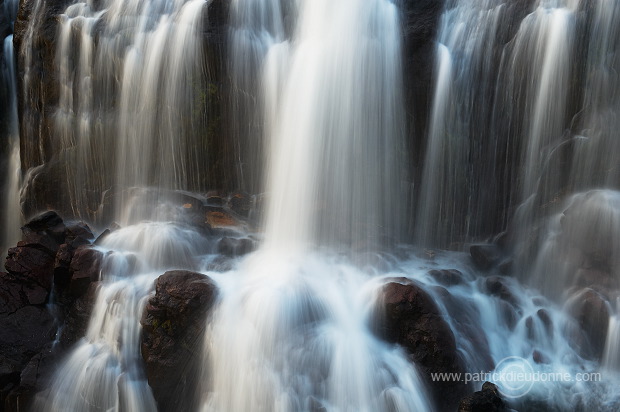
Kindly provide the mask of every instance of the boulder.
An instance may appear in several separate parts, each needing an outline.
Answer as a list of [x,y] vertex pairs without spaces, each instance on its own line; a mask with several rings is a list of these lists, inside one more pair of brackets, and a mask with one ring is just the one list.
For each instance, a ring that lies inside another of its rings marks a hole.
[[602,295],[593,289],[585,288],[574,293],[568,300],[566,306],[566,311],[575,318],[583,333],[585,339],[571,339],[571,342],[576,342],[577,348],[583,356],[596,359],[600,359],[603,355],[610,315],[608,302]]
[[431,373],[464,373],[463,363],[458,354],[454,335],[452,331],[430,295],[418,285],[406,278],[391,279],[380,288],[377,301],[377,307],[371,325],[375,333],[387,342],[401,345],[417,367],[429,388],[439,410],[455,409],[459,401],[466,394],[466,385],[462,382],[450,381],[434,382],[431,378]]
[[428,271],[428,274],[432,277],[439,283],[446,286],[451,286],[455,285],[462,284],[464,280],[463,274],[459,271],[455,269],[441,269],[439,270],[436,269]]
[[241,238],[223,237],[218,241],[217,246],[217,253],[229,257],[236,257],[246,255],[254,250],[256,246],[254,241],[248,238]]
[[479,244],[470,246],[470,254],[474,263],[479,269],[483,270],[487,270],[500,263],[502,259],[502,254],[501,250],[498,245],[490,244]]
[[70,274],[70,278],[69,291],[73,296],[78,297],[85,293],[88,289],[91,283],[99,280],[100,276],[102,262],[104,257],[103,253],[95,248],[87,246],[82,246],[75,250],[71,261],[69,270]]
[[486,381],[483,385],[481,390],[469,395],[461,400],[458,410],[460,412],[506,412],[509,410],[506,405],[496,385]]
[[202,355],[202,343],[206,324],[205,320],[217,297],[217,289],[215,283],[205,275],[188,271],[177,270],[167,272],[156,280],[154,296],[149,300],[142,317],[143,333],[141,347],[148,381],[158,405],[159,411],[194,410],[198,399],[194,398],[194,387],[199,371],[200,360]]

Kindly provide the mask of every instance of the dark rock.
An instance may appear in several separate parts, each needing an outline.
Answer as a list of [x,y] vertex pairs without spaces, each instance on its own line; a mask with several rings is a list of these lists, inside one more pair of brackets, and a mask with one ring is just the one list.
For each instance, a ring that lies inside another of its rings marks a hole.
[[77,222],[67,226],[65,233],[65,243],[69,244],[74,248],[91,243],[95,237],[91,229],[86,223],[82,222]]
[[534,350],[532,354],[533,361],[537,364],[550,364],[550,358],[538,350]]
[[252,208],[252,201],[251,197],[247,194],[239,193],[235,193],[230,197],[229,202],[229,208],[235,213],[240,216],[248,217]]
[[482,387],[482,390],[467,396],[461,402],[458,409],[459,412],[502,412],[510,410],[506,406],[504,401],[499,392],[497,386],[489,382],[485,382]]
[[17,279],[21,280],[25,283],[31,285],[37,285],[50,292],[52,285],[55,256],[50,254],[47,250],[42,250],[32,247],[24,247],[9,248],[8,256],[5,265],[6,270]]
[[24,226],[24,228],[30,231],[35,232],[52,231],[62,236],[64,233],[65,228],[64,223],[62,219],[55,211],[47,211],[33,218],[27,223]]
[[575,293],[567,300],[567,312],[573,316],[577,321],[586,338],[586,342],[580,345],[579,349],[582,355],[596,359],[600,359],[604,349],[610,315],[606,299],[600,294],[594,290],[586,288]]
[[501,262],[502,254],[500,249],[497,245],[491,244],[479,244],[470,246],[470,254],[474,263],[479,269],[483,270],[487,270]]
[[69,287],[71,295],[78,297],[87,291],[91,282],[99,281],[102,261],[104,256],[102,252],[89,246],[83,246],[75,250],[70,266],[70,270],[71,278]]
[[499,272],[503,275],[508,276],[512,274],[514,265],[514,261],[511,259],[506,259],[499,263],[498,268]]
[[142,319],[143,333],[141,348],[145,364],[148,381],[153,390],[160,411],[170,411],[195,409],[196,401],[193,391],[199,369],[206,316],[216,300],[217,288],[211,279],[202,274],[186,271],[170,271],[156,279],[155,294],[148,302]]
[[457,285],[463,283],[463,274],[459,271],[455,269],[443,269],[439,270],[431,270],[427,273],[431,276],[438,282],[444,285],[449,286]]
[[454,409],[466,391],[466,385],[462,382],[432,382],[431,373],[457,373],[465,371],[462,362],[458,355],[454,335],[430,295],[410,280],[404,278],[394,279],[380,288],[377,303],[377,311],[371,324],[374,331],[378,336],[388,342],[398,344],[403,347],[420,371],[423,378],[429,386],[436,405],[441,410]]
[[251,252],[255,249],[255,243],[251,239],[247,238],[238,238],[224,237],[219,240],[217,244],[217,252],[225,256],[232,257],[236,257],[245,255]]
[[93,243],[95,245],[100,245],[105,238],[111,233],[110,229],[105,229],[96,239]]
[[551,337],[553,336],[553,322],[548,311],[545,309],[540,309],[537,311],[537,315],[543,324],[548,335]]
[[86,335],[87,328],[89,323],[91,314],[95,303],[100,282],[93,282],[88,285],[88,289],[81,295],[68,303],[69,307],[66,309],[63,322],[64,326],[61,332],[60,340],[64,348],[69,348],[79,340]]
[[518,306],[518,300],[511,291],[507,284],[505,280],[498,276],[493,276],[485,279],[485,288],[488,293],[493,296],[496,296],[505,301],[516,307]]
[[60,245],[60,246],[56,255],[54,265],[54,284],[60,287],[63,287],[69,284],[71,277],[70,270],[70,266],[74,253],[74,248],[67,243]]

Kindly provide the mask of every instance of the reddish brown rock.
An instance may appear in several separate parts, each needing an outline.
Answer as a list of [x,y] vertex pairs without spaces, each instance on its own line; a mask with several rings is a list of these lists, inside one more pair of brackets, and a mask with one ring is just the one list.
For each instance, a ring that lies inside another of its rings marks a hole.
[[444,319],[432,297],[420,287],[408,279],[400,278],[387,283],[380,289],[377,304],[377,312],[372,325],[377,335],[388,342],[398,344],[404,348],[412,360],[417,366],[430,389],[436,404],[440,410],[453,410],[466,392],[466,387],[464,383],[455,381],[435,382],[431,379],[431,373],[460,373],[465,371],[457,350],[454,334]]
[[167,272],[156,280],[156,293],[148,302],[142,318],[143,332],[141,349],[145,364],[147,377],[160,411],[193,410],[198,400],[194,398],[194,383],[197,377],[201,357],[206,315],[216,301],[217,289],[213,281],[205,275],[193,272],[177,270]]
[[103,253],[95,248],[88,246],[84,246],[77,249],[74,254],[70,264],[70,277],[69,291],[75,296],[79,296],[86,292],[91,282],[95,282],[99,280],[100,277],[101,265],[103,258]]

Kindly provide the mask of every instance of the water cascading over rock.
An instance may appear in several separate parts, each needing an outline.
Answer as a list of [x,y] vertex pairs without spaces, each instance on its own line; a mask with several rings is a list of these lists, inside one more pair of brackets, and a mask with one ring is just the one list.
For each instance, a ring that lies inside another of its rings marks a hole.
[[[431,406],[415,369],[398,348],[379,341],[368,328],[374,286],[368,283],[367,274],[338,257],[320,252],[326,247],[347,252],[353,248],[373,250],[398,236],[400,217],[398,195],[402,165],[400,156],[404,138],[400,65],[400,37],[397,8],[390,1],[304,1],[288,7],[286,17],[276,1],[239,1],[233,2],[233,20],[248,25],[233,29],[232,54],[238,58],[247,53],[238,71],[250,66],[255,72],[240,71],[233,74],[241,81],[248,75],[256,76],[248,83],[262,84],[258,117],[263,118],[267,169],[264,243],[257,252],[240,263],[234,277],[216,277],[222,289],[221,302],[213,312],[205,340],[204,411],[243,410],[275,410],[279,411],[328,409],[349,410],[425,410]],[[232,321],[241,327],[229,328]]]
[[0,124],[3,130],[0,134],[3,143],[0,152],[0,166],[3,176],[0,184],[3,189],[4,198],[0,210],[2,229],[0,233],[0,253],[4,256],[8,247],[16,243],[20,236],[19,228],[21,220],[19,193],[21,181],[20,150],[17,108],[17,82],[15,66],[16,61],[14,52],[12,28],[17,12],[17,1],[4,1],[2,9],[3,17],[6,21],[8,35],[3,39],[2,50],[0,54],[2,70],[0,74],[0,81],[3,86],[3,91],[0,95],[0,101],[4,106],[0,114]]

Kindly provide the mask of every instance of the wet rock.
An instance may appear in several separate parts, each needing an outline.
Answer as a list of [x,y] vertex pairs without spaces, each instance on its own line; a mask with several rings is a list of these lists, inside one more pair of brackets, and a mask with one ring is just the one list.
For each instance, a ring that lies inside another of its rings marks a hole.
[[604,349],[610,315],[606,299],[600,294],[592,289],[582,289],[571,296],[567,302],[567,312],[575,318],[586,338],[586,342],[579,344],[579,339],[571,339],[571,341],[577,341],[578,347],[582,355],[596,359],[600,359]]
[[80,297],[71,299],[63,305],[67,308],[64,310],[63,328],[60,337],[60,341],[64,348],[69,348],[86,335],[86,333],[91,314],[95,303],[100,282],[93,282],[88,285],[88,288]]
[[241,224],[237,219],[228,213],[221,210],[211,210],[206,213],[206,222],[210,228],[215,229],[224,228],[239,227]]
[[82,222],[76,222],[68,225],[65,231],[65,237],[64,241],[72,247],[76,248],[82,245],[90,244],[95,238],[94,234],[90,228],[86,223]]
[[463,372],[463,366],[457,352],[455,338],[431,296],[410,280],[404,278],[392,279],[380,289],[377,301],[377,311],[371,324],[374,331],[378,336],[388,342],[398,344],[403,347],[419,369],[423,378],[431,389],[435,403],[440,410],[454,409],[466,391],[466,385],[461,382],[432,382],[431,373],[456,373]]
[[245,255],[251,252],[255,249],[255,242],[248,238],[240,238],[224,237],[219,240],[217,244],[217,252],[225,256],[232,257],[236,257]]
[[207,314],[216,300],[217,288],[213,281],[206,276],[198,273],[177,270],[167,272],[156,280],[155,295],[149,300],[142,318],[143,332],[141,348],[145,364],[147,377],[160,411],[195,410],[194,388],[202,353],[202,342]]
[[70,264],[70,283],[69,288],[72,295],[77,297],[86,292],[89,287],[91,282],[96,282],[100,279],[101,264],[104,256],[102,252],[89,246],[84,246],[77,249],[74,254]]
[[463,283],[463,274],[459,271],[455,269],[443,269],[439,270],[431,270],[427,273],[432,277],[438,282],[446,286],[451,286],[461,284]]
[[540,351],[536,349],[536,350],[533,351],[532,356],[533,361],[537,364],[550,364],[551,362],[550,358]]
[[502,254],[501,250],[497,245],[491,244],[479,244],[470,246],[470,254],[474,263],[479,269],[483,270],[487,270],[496,265],[499,264],[502,258]]
[[537,315],[540,320],[543,324],[548,335],[551,337],[553,336],[553,322],[548,311],[545,309],[540,309],[537,311]]
[[461,401],[458,410],[460,412],[506,412],[509,410],[506,405],[496,385],[489,382],[485,382],[482,387],[482,390],[467,396]]
[[504,279],[498,276],[493,276],[486,279],[484,285],[486,290],[490,295],[498,297],[516,307],[518,306],[518,300],[512,292]]

